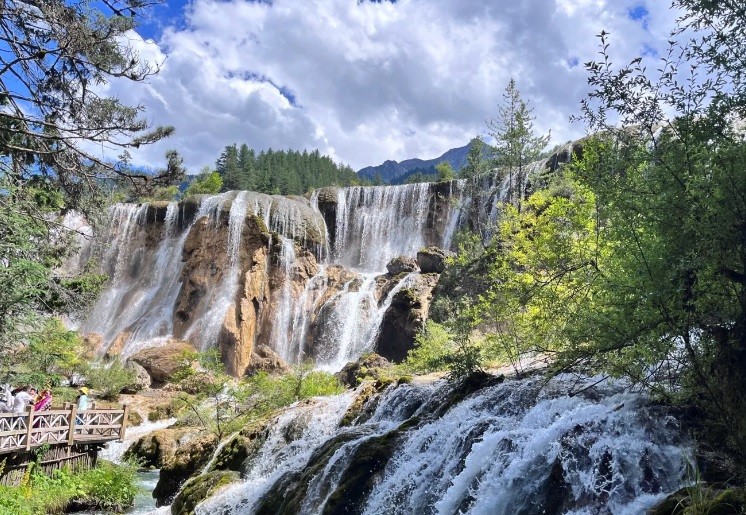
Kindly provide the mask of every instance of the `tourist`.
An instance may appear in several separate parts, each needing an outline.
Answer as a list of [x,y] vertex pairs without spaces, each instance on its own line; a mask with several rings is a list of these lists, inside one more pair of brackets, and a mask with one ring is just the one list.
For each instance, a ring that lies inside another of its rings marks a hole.
[[27,386],[15,395],[13,401],[13,412],[19,414],[24,413],[28,405],[33,403],[37,392],[35,388],[30,386]]
[[79,387],[78,391],[81,394],[77,398],[77,405],[78,411],[84,411],[88,409],[88,395],[89,391],[87,387]]
[[52,399],[52,395],[50,389],[44,389],[41,393],[39,398],[34,405],[34,411],[42,411],[47,410],[51,408]]
[[13,395],[9,384],[4,384],[2,389],[3,391],[2,396],[0,399],[0,413],[9,413],[13,411]]
[[[80,387],[78,390],[79,394],[77,398],[77,408],[78,412],[82,412],[88,410],[88,395],[89,391],[87,387]],[[85,425],[85,416],[81,414],[76,417],[76,425]]]

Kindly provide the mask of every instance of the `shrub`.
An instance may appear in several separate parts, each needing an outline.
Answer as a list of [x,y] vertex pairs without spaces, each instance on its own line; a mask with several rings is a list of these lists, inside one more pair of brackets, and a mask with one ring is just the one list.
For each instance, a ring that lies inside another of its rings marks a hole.
[[132,505],[138,491],[136,474],[137,470],[134,464],[126,463],[118,465],[102,460],[96,468],[80,474],[80,489],[85,493],[85,497],[94,501],[95,505],[105,510],[119,512]]
[[91,365],[86,374],[86,378],[88,383],[102,398],[110,400],[116,400],[123,388],[133,383],[136,378],[134,371],[125,368],[119,360],[114,360],[110,364],[106,365],[99,363]]
[[444,326],[435,322],[428,320],[422,330],[415,336],[415,347],[409,351],[406,359],[403,364],[403,369],[416,373],[425,373],[437,371],[446,370],[447,357],[454,351],[453,337],[450,331]]

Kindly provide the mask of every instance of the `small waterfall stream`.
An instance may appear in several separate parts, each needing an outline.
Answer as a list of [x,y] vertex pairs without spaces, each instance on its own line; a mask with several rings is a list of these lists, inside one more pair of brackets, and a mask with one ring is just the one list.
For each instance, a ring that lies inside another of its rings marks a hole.
[[[335,427],[352,399],[350,393],[287,411],[274,422],[269,437],[249,466],[245,479],[200,505],[196,513],[218,515],[260,513],[279,508],[310,514],[324,512],[343,497],[347,511],[369,514],[481,514],[588,513],[639,514],[682,486],[689,452],[688,441],[681,436],[675,419],[662,408],[648,405],[648,399],[611,384],[603,384],[583,395],[567,396],[572,381],[557,377],[545,385],[542,377],[487,386],[452,406],[444,404],[452,387],[442,383],[391,387],[382,394],[369,418],[349,427]],[[357,477],[366,487],[358,490],[349,485]],[[378,457],[380,465],[364,460],[372,453]]]

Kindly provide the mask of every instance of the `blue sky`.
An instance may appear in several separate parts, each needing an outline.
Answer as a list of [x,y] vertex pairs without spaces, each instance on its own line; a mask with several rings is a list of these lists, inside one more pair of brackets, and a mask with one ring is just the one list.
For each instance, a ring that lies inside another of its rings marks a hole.
[[129,41],[144,59],[160,64],[161,72],[142,85],[113,82],[104,89],[130,103],[142,105],[153,123],[175,125],[177,134],[165,142],[139,151],[133,156],[137,164],[159,166],[167,149],[179,149],[192,173],[213,162],[226,144],[245,142],[256,149],[317,149],[357,169],[389,159],[432,158],[481,134],[489,139],[484,122],[495,114],[506,83],[514,76],[522,94],[535,109],[537,129],[551,133],[555,144],[583,135],[586,128],[569,122],[586,92],[586,73],[582,64],[598,56],[597,35],[602,29],[611,33],[613,59],[619,64],[644,54],[653,70],[676,18],[666,2],[643,0],[407,0],[377,2],[353,0],[275,0],[271,3],[246,0],[172,0],[155,10]]

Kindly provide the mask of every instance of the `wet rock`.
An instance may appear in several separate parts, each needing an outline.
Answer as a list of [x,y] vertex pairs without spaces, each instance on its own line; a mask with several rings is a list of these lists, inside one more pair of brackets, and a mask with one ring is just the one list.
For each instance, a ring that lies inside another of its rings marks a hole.
[[105,354],[105,358],[110,359],[115,359],[119,357],[125,345],[131,334],[129,331],[124,331],[118,335],[107,348]]
[[213,495],[224,487],[234,482],[238,481],[239,477],[237,473],[232,471],[213,471],[203,475],[198,476],[187,481],[174,499],[171,509],[172,515],[192,515],[197,504],[202,501]]
[[430,247],[427,247],[417,252],[417,262],[420,269],[421,273],[435,273],[440,274],[445,270],[447,258],[454,254],[434,246]]
[[290,371],[290,366],[275,352],[268,345],[257,345],[252,354],[251,362],[246,370],[246,375],[252,375],[260,371],[272,373],[286,373]]
[[373,381],[368,381],[361,385],[354,400],[350,405],[341,420],[339,426],[342,427],[352,425],[361,414],[366,403],[376,395],[380,390]]
[[376,353],[372,353],[360,357],[357,361],[348,363],[338,372],[335,375],[340,381],[344,385],[351,388],[357,387],[360,381],[366,378],[376,379],[380,379],[384,370],[390,366],[390,362],[385,358]]
[[269,420],[265,419],[251,424],[245,427],[226,444],[222,448],[218,453],[210,470],[230,470],[238,472],[243,472],[247,462],[253,458],[259,450],[266,439],[268,435]]
[[399,362],[405,359],[407,354],[414,346],[415,338],[424,325],[427,319],[433,290],[438,280],[438,276],[434,274],[420,274],[415,277],[414,284],[397,292],[384,316],[380,331],[374,347],[374,351],[391,361]]
[[176,373],[190,366],[193,357],[196,351],[190,344],[176,340],[171,340],[163,346],[148,348],[142,350],[130,357],[130,361],[141,365],[147,372],[154,382],[161,383],[170,381]]
[[132,384],[126,386],[122,389],[122,393],[133,394],[151,386],[152,379],[149,373],[144,367],[133,361],[128,361],[125,366],[125,369],[132,371],[135,379]]
[[177,448],[172,458],[167,461],[162,467],[158,482],[153,492],[157,507],[166,505],[171,502],[181,486],[185,481],[200,471],[209,461],[217,445],[217,437],[213,434],[206,434],[195,438],[184,445]]
[[193,438],[196,433],[195,428],[168,428],[155,431],[142,437],[133,443],[125,452],[123,456],[125,460],[133,458],[139,462],[142,467],[151,468],[160,468],[166,465],[175,455],[177,450],[180,446],[185,445]]
[[89,333],[83,336],[83,341],[85,348],[85,352],[84,357],[87,359],[92,359],[101,353],[104,345],[104,341],[102,335],[98,333]]
[[404,273],[416,272],[418,269],[417,261],[411,257],[405,256],[399,256],[392,259],[386,266],[388,273],[392,275],[398,275]]
[[127,418],[127,426],[130,427],[139,426],[143,421],[142,415],[138,412],[133,410],[129,410]]

